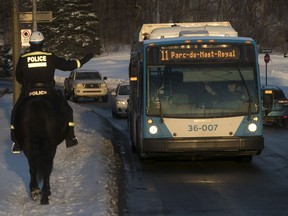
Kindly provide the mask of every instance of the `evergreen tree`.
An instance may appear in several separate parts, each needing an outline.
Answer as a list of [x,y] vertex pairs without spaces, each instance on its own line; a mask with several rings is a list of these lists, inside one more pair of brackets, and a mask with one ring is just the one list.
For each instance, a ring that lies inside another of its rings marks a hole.
[[[287,20],[288,0],[258,0],[256,1],[246,0],[149,0],[36,0],[39,11],[53,11],[53,23],[38,23],[38,30],[44,33],[46,39],[46,48],[60,55],[68,57],[81,57],[89,51],[99,55],[102,49],[117,51],[123,45],[130,44],[136,31],[143,23],[166,22],[172,22],[229,21],[241,36],[245,36],[252,37],[261,47],[264,46],[282,51],[287,50],[288,44],[288,27]],[[12,15],[11,10],[13,1],[8,1],[0,0],[0,17],[3,37],[5,45],[12,46]],[[32,12],[32,0],[19,0],[20,11]],[[21,26],[27,28],[32,27],[26,24]]]
[[42,8],[47,11],[47,4],[53,12],[53,21],[51,24],[47,24],[39,25],[38,29],[44,33],[46,38],[45,47],[50,50],[54,51],[59,55],[67,57],[75,57],[80,58],[88,52],[92,52],[95,54],[101,54],[101,42],[99,36],[98,19],[95,11],[94,11],[92,6],[93,0],[42,0],[38,5],[38,11]]

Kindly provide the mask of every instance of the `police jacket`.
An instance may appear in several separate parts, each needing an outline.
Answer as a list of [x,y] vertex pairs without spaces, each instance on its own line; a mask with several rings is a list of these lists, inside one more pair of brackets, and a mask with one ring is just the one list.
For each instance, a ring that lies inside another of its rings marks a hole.
[[16,73],[16,79],[19,83],[23,85],[24,88],[37,83],[55,83],[54,79],[55,69],[59,69],[65,71],[70,71],[81,67],[85,62],[82,60],[67,60],[63,58],[59,57],[54,54],[50,52],[46,52],[41,50],[37,51],[29,52],[21,55],[17,64]]

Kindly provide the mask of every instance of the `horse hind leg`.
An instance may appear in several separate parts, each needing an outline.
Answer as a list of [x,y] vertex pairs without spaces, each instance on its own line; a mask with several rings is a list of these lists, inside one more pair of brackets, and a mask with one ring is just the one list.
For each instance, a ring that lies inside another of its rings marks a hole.
[[50,158],[45,165],[45,170],[43,174],[43,184],[41,192],[41,198],[40,202],[42,205],[49,204],[49,196],[51,195],[50,184],[50,175],[52,171],[53,161],[53,156],[52,159]]
[[31,199],[35,201],[37,200],[39,196],[41,191],[40,188],[36,188],[30,191]]
[[29,160],[29,164],[30,170],[29,168],[30,176],[30,182],[29,186],[30,190],[31,199],[35,201],[40,193],[40,188],[38,186],[37,175],[37,171],[35,163],[34,164],[33,160]]
[[[29,188],[30,186],[30,191],[31,199],[35,201],[38,200],[40,194],[41,195],[40,199],[40,203],[44,205],[45,204],[49,204],[49,200],[48,196],[50,196],[51,195],[49,178],[51,173],[53,161],[49,160],[45,160],[40,162],[41,161],[37,160],[39,164],[36,163],[35,160],[31,159],[29,160],[30,182]],[[41,191],[38,185],[37,175],[43,182],[43,185]],[[42,168],[39,170],[40,166]]]
[[41,192],[41,198],[40,203],[43,205],[49,204],[49,197],[51,194],[49,181],[49,177],[47,178],[48,177],[44,178],[43,182],[43,186]]
[[30,187],[29,185],[30,188],[30,191],[31,199],[35,201],[36,199],[37,201],[38,195],[39,197],[41,191],[39,187],[38,188],[38,183],[36,175],[32,177],[31,175]]

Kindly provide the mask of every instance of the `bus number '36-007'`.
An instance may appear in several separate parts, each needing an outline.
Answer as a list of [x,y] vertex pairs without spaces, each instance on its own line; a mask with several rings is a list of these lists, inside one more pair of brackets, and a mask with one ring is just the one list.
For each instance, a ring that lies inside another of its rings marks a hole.
[[188,131],[190,132],[205,131],[216,131],[218,126],[218,124],[213,124],[215,125],[188,125]]

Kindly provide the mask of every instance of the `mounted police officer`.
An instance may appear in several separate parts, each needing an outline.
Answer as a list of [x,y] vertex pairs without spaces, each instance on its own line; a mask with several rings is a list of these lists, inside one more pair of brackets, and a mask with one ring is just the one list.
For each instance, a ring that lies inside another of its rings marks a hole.
[[[79,60],[67,60],[63,58],[56,56],[54,53],[43,51],[42,48],[44,41],[44,37],[42,33],[38,31],[34,31],[29,39],[30,47],[30,52],[21,55],[18,61],[16,71],[16,79],[22,86],[20,95],[12,111],[11,116],[11,139],[13,142],[12,149],[12,153],[20,153],[21,151],[20,147],[15,135],[14,124],[15,119],[15,114],[19,105],[27,95],[28,92],[32,89],[46,89],[50,92],[54,92],[56,98],[58,97],[62,108],[66,111],[69,119],[69,130],[66,139],[66,147],[71,147],[77,145],[78,141],[76,137],[74,132],[73,111],[60,91],[56,91],[55,86],[54,73],[55,75],[55,69],[59,69],[65,71],[70,71],[80,67],[94,57],[92,53],[87,54],[86,56]],[[43,91],[36,92],[36,93],[43,92]]]

